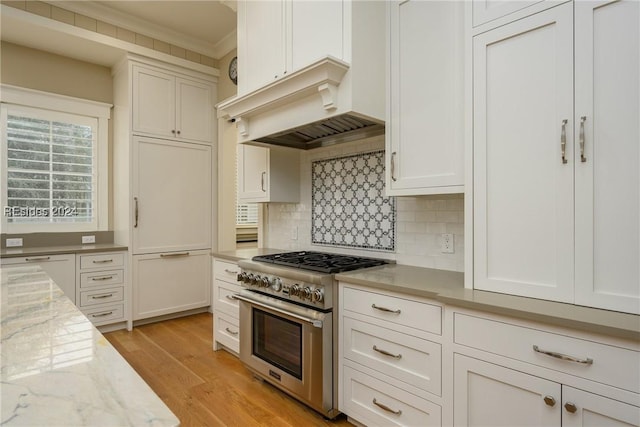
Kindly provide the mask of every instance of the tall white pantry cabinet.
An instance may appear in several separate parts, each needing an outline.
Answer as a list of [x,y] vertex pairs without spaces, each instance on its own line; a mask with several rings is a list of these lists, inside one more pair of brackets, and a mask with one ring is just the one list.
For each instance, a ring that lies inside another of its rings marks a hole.
[[130,247],[133,321],[210,306],[211,272],[210,252],[212,237],[212,148],[215,133],[214,106],[217,80],[214,76],[130,55],[114,69],[114,151],[113,155],[114,179],[114,233],[116,242]]
[[550,8],[476,34],[473,41],[473,60],[474,274],[474,288],[640,314],[640,120],[640,2],[608,1],[543,2]]

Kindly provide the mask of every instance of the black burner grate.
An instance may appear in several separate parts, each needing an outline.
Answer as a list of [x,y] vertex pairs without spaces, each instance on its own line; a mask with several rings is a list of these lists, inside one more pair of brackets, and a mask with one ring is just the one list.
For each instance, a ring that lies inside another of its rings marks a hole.
[[385,260],[328,253],[309,251],[300,251],[298,252],[289,252],[269,255],[257,256],[252,258],[253,261],[263,262],[290,267],[324,273],[331,274],[382,265],[388,262]]

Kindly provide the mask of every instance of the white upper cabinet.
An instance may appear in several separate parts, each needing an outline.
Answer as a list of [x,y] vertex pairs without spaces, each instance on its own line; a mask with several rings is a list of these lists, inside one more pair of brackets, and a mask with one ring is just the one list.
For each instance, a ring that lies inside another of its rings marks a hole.
[[243,144],[238,146],[238,189],[237,198],[239,203],[272,202],[295,203],[300,200],[299,178],[299,154],[297,150],[258,147]]
[[464,7],[464,2],[442,1],[411,1],[392,1],[387,5],[388,19],[388,30],[387,35],[389,67],[387,75],[388,80],[386,138],[386,190],[389,195],[417,195],[424,194],[457,193],[464,191]]
[[245,94],[266,85],[327,55],[343,59],[343,2],[334,0],[328,1],[310,1],[277,0],[273,1],[246,1],[238,2],[238,95]]
[[133,70],[133,132],[137,134],[211,143],[212,139],[213,105],[213,88],[211,83],[188,78],[166,71],[148,66],[134,65]]
[[638,1],[565,3],[476,36],[474,40],[474,288],[573,303],[640,314],[640,208],[640,176],[637,165],[640,159],[639,90],[640,14]]
[[[573,122],[575,146],[574,150],[576,213],[576,303],[603,308],[640,313],[640,151],[640,3],[636,1],[606,2],[579,2],[575,3],[576,34],[575,43],[575,116]],[[580,156],[584,146],[584,162]]]

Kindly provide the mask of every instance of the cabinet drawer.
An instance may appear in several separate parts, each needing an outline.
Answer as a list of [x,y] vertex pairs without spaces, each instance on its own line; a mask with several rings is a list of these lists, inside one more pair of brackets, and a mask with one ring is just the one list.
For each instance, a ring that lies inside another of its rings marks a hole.
[[[463,314],[454,313],[454,339],[455,343],[464,345],[536,365],[628,390],[640,394],[640,352],[541,330]],[[547,351],[569,356],[576,359],[584,360],[589,359],[593,360],[592,364],[560,359],[534,351],[534,345],[541,351]]]
[[435,343],[347,317],[343,317],[343,339],[344,357],[373,369],[391,377],[436,395],[441,395],[441,346]]
[[88,319],[93,323],[98,325],[100,324],[109,323],[115,320],[124,320],[124,304],[116,304],[107,307],[91,308],[82,310]]
[[80,293],[80,307],[90,306],[100,304],[110,303],[123,301],[124,297],[124,287],[115,287],[111,288],[96,290],[84,291]]
[[239,354],[239,324],[238,319],[221,313],[216,313],[214,317],[214,331],[215,333],[214,340]]
[[441,426],[441,407],[367,375],[348,366],[343,367],[343,395],[342,399],[343,407],[338,408],[358,421],[370,426]]
[[124,265],[124,253],[118,252],[111,253],[107,253],[95,255],[80,255],[80,269],[82,270],[86,269],[103,268],[119,267]]
[[441,307],[433,305],[397,297],[345,287],[343,291],[343,309],[347,311],[351,311],[387,321],[391,324],[397,324],[440,335],[441,333]]
[[235,263],[223,261],[217,260],[219,259],[214,259],[214,278],[218,279],[233,283],[237,283],[237,275],[240,271],[239,267]]
[[239,316],[239,305],[237,299],[232,298],[233,294],[238,294],[242,290],[240,286],[232,284],[216,279],[214,289],[215,294],[214,297],[214,310],[223,312],[236,318]]
[[124,283],[124,270],[110,270],[106,271],[99,271],[84,273],[80,273],[80,288],[87,288],[99,286],[104,286],[120,284]]

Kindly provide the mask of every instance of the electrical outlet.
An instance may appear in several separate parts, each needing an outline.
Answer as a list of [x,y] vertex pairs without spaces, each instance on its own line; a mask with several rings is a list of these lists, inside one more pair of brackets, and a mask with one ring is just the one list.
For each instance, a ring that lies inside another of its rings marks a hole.
[[298,228],[297,226],[293,226],[291,230],[291,240],[297,240],[298,238]]
[[85,235],[87,236],[82,236],[82,244],[88,244],[95,243],[95,235]]
[[7,238],[6,241],[6,247],[22,247],[23,245],[23,238]]
[[450,233],[446,233],[441,235],[441,252],[444,253],[454,253],[454,234]]

